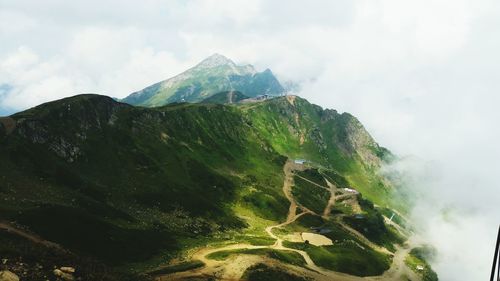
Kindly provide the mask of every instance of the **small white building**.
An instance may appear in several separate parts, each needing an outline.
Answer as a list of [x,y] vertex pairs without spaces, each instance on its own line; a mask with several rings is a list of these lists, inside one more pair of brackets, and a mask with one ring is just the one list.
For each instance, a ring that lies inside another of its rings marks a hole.
[[307,161],[304,159],[296,159],[294,160],[295,164],[299,164],[302,165]]
[[424,270],[424,266],[420,265],[417,265],[416,269],[420,271]]

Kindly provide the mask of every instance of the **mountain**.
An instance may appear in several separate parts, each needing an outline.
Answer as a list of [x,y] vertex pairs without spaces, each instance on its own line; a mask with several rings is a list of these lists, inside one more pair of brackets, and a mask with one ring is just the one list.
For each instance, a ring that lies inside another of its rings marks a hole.
[[201,62],[194,67],[174,77],[152,85],[140,91],[133,93],[121,101],[123,102],[135,105],[151,107],[164,105],[175,102],[199,102],[217,93],[225,91],[239,91],[249,97],[254,97],[265,94],[275,96],[279,96],[286,92],[269,68],[262,72],[257,72],[252,65],[237,65],[229,59],[219,54],[214,54]]
[[[425,260],[426,248],[403,245],[411,233],[411,222],[404,217],[406,201],[394,200],[397,189],[380,171],[385,161],[394,157],[388,150],[378,145],[357,119],[350,114],[322,108],[296,96],[290,96],[226,105],[228,95],[244,98],[237,92],[226,92],[213,96],[215,102],[195,103],[176,103],[154,108],[135,107],[104,96],[81,95],[47,103],[0,120],[0,257],[7,260],[2,266],[20,275],[23,280],[47,279],[55,280],[55,267],[76,266],[76,272],[62,273],[84,280],[147,280],[161,276],[174,280],[307,280],[354,280],[360,276],[394,279],[406,277],[412,280],[437,280]],[[200,64],[208,69],[226,60],[216,57]],[[417,266],[425,266],[424,270],[416,270]]]

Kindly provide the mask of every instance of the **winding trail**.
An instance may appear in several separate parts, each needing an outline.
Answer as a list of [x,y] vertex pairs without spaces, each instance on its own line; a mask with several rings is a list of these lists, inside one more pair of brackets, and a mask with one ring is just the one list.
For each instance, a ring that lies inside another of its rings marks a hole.
[[297,166],[293,162],[289,161],[287,161],[284,166],[283,169],[284,175],[285,175],[283,187],[283,192],[285,196],[290,203],[289,210],[286,222],[292,222],[293,218],[296,216],[297,208],[297,204],[293,197],[291,189],[294,184],[294,180],[293,178],[294,174],[293,172],[294,168],[292,167]]
[[[327,281],[333,280],[340,281],[371,281],[388,280],[393,281],[402,280],[403,276],[407,276],[414,280],[420,280],[420,278],[405,265],[404,260],[410,249],[398,247],[394,254],[384,248],[374,244],[358,232],[342,222],[342,216],[336,216],[335,220],[344,228],[369,246],[376,250],[387,254],[394,255],[392,263],[389,269],[379,276],[360,277],[338,272],[327,270],[316,265],[307,252],[283,246],[283,239],[273,233],[274,229],[283,227],[292,223],[305,214],[316,214],[294,200],[291,189],[294,184],[294,175],[320,187],[328,190],[331,194],[329,201],[323,212],[322,217],[329,219],[331,210],[337,199],[355,195],[344,193],[336,195],[338,188],[327,180],[328,188],[319,185],[294,173],[294,171],[306,169],[302,166],[289,159],[283,167],[284,175],[283,193],[290,203],[287,219],[283,222],[276,225],[265,227],[266,234],[277,241],[271,246],[258,246],[242,243],[235,244],[219,247],[208,247],[200,249],[191,256],[191,260],[199,260],[205,263],[204,267],[191,270],[164,275],[155,277],[156,281],[173,280],[179,280],[192,277],[212,277],[218,280],[240,280],[247,268],[261,262],[284,268],[288,271],[300,275],[310,277],[314,280]],[[207,256],[216,252],[229,250],[248,249],[263,249],[265,248],[286,251],[292,251],[300,254],[306,263],[305,267],[283,264],[278,261],[265,257],[253,255],[240,254],[231,256],[223,261],[208,259]],[[297,214],[298,209],[302,211]]]

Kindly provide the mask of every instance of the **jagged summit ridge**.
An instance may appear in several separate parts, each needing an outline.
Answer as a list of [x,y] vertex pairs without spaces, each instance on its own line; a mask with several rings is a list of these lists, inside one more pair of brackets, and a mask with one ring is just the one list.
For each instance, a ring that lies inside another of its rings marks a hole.
[[220,54],[215,53],[191,68],[182,73],[171,78],[154,84],[130,95],[121,101],[134,105],[153,107],[175,102],[199,102],[208,98],[215,94],[225,91],[238,91],[249,97],[254,97],[265,94],[275,96],[283,94],[285,90],[272,72],[268,69],[262,72],[257,72],[251,64],[242,65],[238,65],[228,58]]
[[253,66],[249,64],[243,65],[236,64],[235,62],[223,55],[216,53],[210,56],[203,60],[194,67],[183,73],[188,73],[193,74],[197,72],[209,71],[214,72],[219,72],[223,74],[230,75],[253,75],[257,72]]

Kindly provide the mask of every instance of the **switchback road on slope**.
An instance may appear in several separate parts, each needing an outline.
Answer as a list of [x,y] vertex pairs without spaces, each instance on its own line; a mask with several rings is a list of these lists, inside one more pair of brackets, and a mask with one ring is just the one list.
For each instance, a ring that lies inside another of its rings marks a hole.
[[[215,277],[219,280],[240,280],[244,272],[251,266],[261,262],[265,262],[280,267],[286,267],[286,270],[301,275],[311,277],[315,280],[324,281],[336,280],[337,281],[370,281],[389,280],[391,281],[402,280],[403,276],[413,277],[411,280],[421,280],[405,265],[404,260],[410,250],[398,247],[394,257],[390,268],[379,276],[360,277],[333,271],[322,268],[316,265],[307,252],[283,246],[283,239],[273,233],[273,229],[284,227],[292,223],[305,214],[313,214],[315,213],[299,204],[294,198],[291,191],[294,183],[294,171],[304,169],[303,165],[295,164],[292,160],[288,160],[284,166],[283,171],[285,176],[283,186],[283,193],[290,203],[287,219],[284,222],[266,227],[265,230],[268,236],[276,240],[274,244],[270,246],[258,246],[241,243],[218,247],[208,247],[202,248],[195,252],[191,257],[192,260],[199,260],[205,263],[204,267],[191,270],[164,275],[155,277],[157,281],[174,280],[181,280],[185,278],[206,276],[204,277]],[[275,260],[264,257],[252,255],[240,254],[232,256],[223,261],[210,259],[206,256],[216,252],[229,250],[250,249],[263,249],[265,248],[286,251],[292,251],[300,254],[304,259],[306,266],[302,267],[291,265],[284,265]],[[325,217],[330,217],[330,211],[335,202],[336,198],[343,197],[347,197],[347,194],[335,195],[337,190],[336,186],[327,181],[329,188],[323,187],[313,182],[306,179],[306,180],[331,192],[331,196],[329,202],[322,215]],[[337,220],[343,227],[368,245],[376,250],[392,255],[388,250],[373,243],[365,237],[355,230],[344,224],[339,216]],[[298,208],[302,211],[297,215]]]

